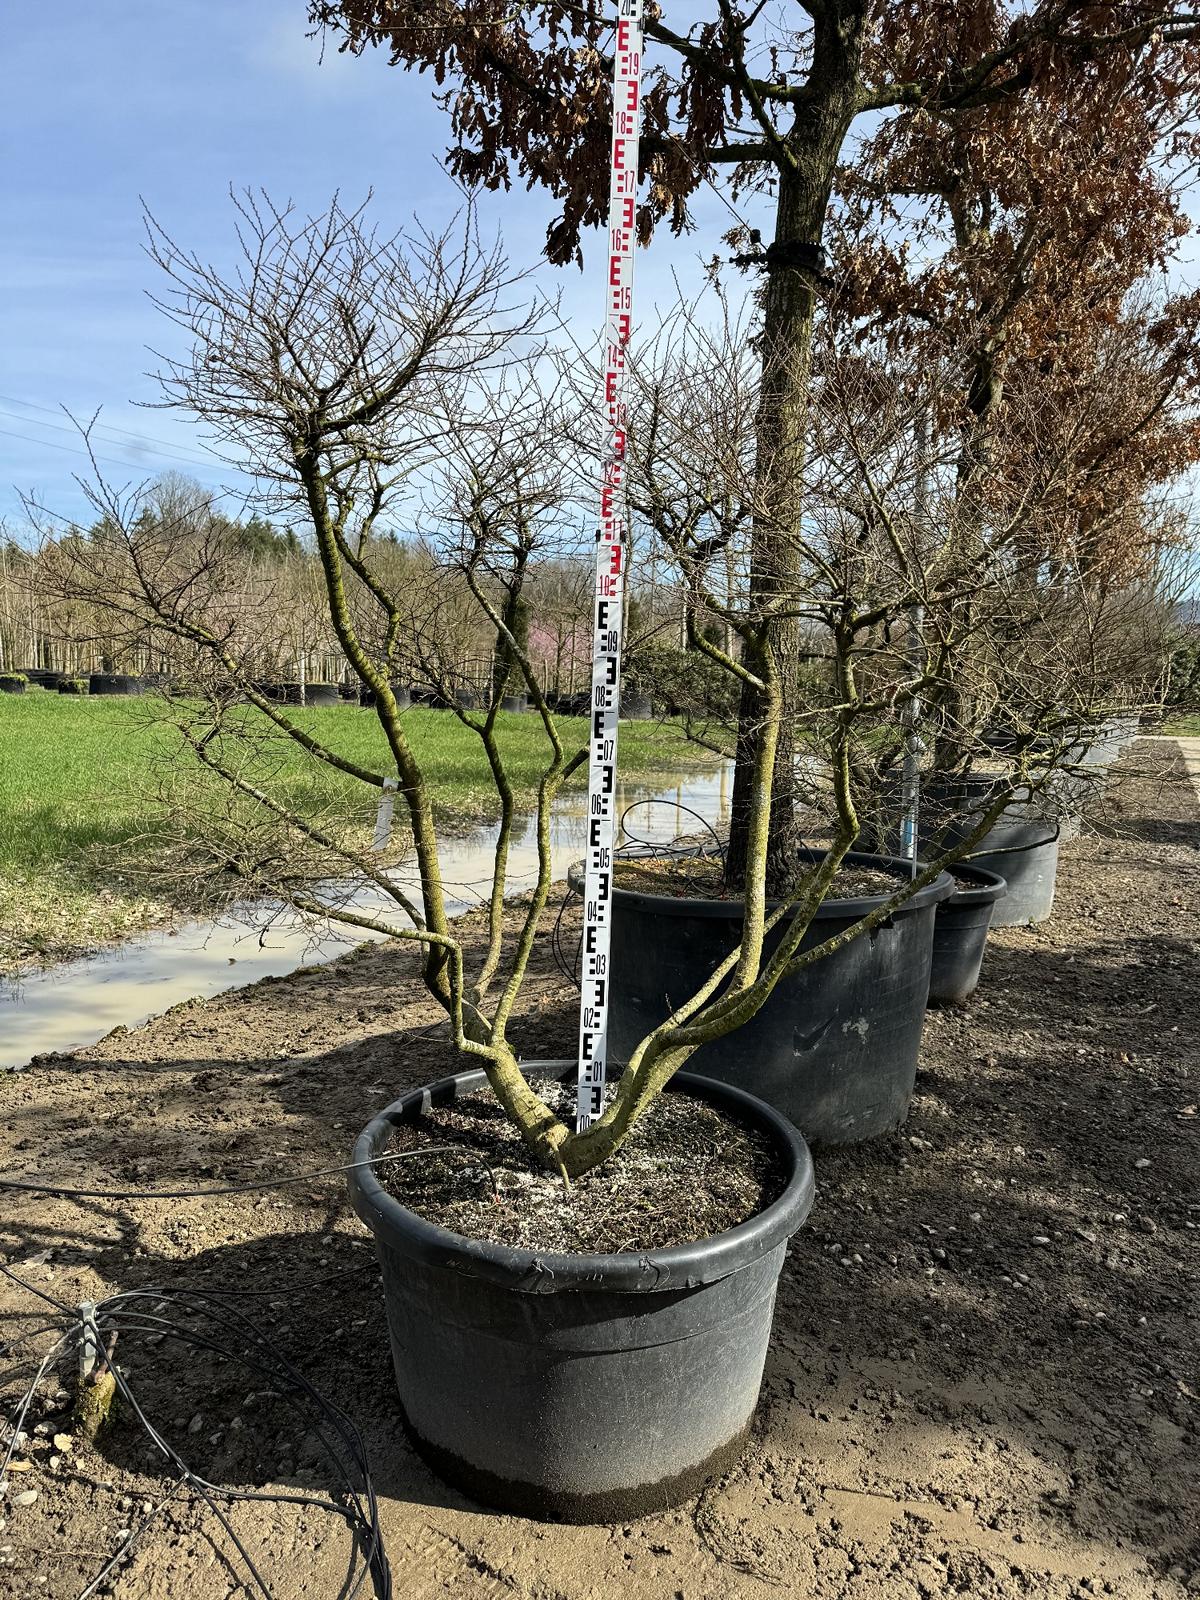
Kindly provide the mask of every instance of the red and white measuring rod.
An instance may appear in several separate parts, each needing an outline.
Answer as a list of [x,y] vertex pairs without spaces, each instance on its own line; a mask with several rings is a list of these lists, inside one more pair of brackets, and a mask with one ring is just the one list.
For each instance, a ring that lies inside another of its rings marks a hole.
[[614,66],[606,320],[603,385],[606,426],[606,452],[596,553],[592,665],[592,717],[589,766],[579,1048],[577,1129],[586,1130],[602,1111],[606,1075],[613,861],[616,838],[616,771],[625,562],[626,353],[632,326],[633,276],[640,120],[643,0],[619,0]]

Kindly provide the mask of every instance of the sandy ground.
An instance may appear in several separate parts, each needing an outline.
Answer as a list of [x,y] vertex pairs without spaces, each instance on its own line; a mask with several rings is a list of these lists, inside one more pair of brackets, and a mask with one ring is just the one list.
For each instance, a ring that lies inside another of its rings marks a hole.
[[[149,1283],[224,1289],[364,1432],[397,1596],[501,1600],[704,1600],[775,1595],[890,1600],[966,1595],[1175,1599],[1200,1592],[1200,1439],[1197,1424],[1197,986],[1200,925],[1200,803],[1172,743],[1142,742],[1133,762],[1162,778],[1126,776],[1104,823],[1063,850],[1058,909],[1048,925],[994,935],[978,997],[964,1010],[930,1015],[913,1115],[895,1137],[818,1157],[818,1203],[788,1256],[754,1444],[736,1474],[678,1512],[625,1526],[550,1528],[486,1511],[445,1488],[412,1454],[398,1428],[380,1294],[369,1245],[336,1179],[249,1198],[94,1205],[7,1195],[0,1201],[0,1257],[38,1288],[72,1303]],[[421,998],[410,952],[371,948],[337,963],[187,1006],[81,1054],[0,1078],[0,1170],[77,1184],[213,1183],[340,1161],[370,1111],[450,1066],[432,1005]],[[170,1490],[160,1457],[126,1410],[96,1449],[54,1441],[67,1419],[49,1397],[34,1410],[0,1516],[0,1595],[74,1597],[152,1513],[125,1566],[102,1591],[140,1600],[258,1595],[213,1512]],[[118,1353],[151,1420],[217,1486],[322,1493],[328,1468],[293,1416],[229,1357],[131,1337]],[[227,1509],[272,1596],[314,1600],[342,1593],[352,1545],[337,1519],[300,1506],[248,1502]],[[517,1031],[528,1056],[569,1052],[575,1000],[555,974],[545,939]],[[31,1334],[43,1318],[32,1299],[2,1285],[3,1340]],[[0,1362],[5,1370],[48,1339],[36,1334]]]

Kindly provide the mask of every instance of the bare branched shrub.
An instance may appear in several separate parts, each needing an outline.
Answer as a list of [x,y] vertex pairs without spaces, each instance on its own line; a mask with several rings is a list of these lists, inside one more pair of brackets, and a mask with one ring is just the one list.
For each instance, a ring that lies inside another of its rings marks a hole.
[[[557,582],[579,551],[578,415],[558,386],[538,386],[537,314],[511,303],[520,280],[466,228],[442,238],[381,239],[338,205],[313,220],[246,201],[241,270],[219,274],[154,230],[156,256],[174,286],[164,305],[191,340],[191,355],[167,364],[165,386],[263,486],[265,503],[291,519],[316,559],[327,620],[347,665],[374,701],[383,757],[371,766],[340,752],[258,688],[240,652],[249,622],[232,600],[226,545],[204,522],[177,543],[139,526],[139,508],[97,490],[114,532],[67,565],[61,585],[99,603],[103,586],[130,627],[172,640],[198,696],[176,719],[199,763],[227,787],[238,846],[220,845],[221,868],[314,912],[424,946],[424,980],[447,1014],[457,1050],[480,1066],[537,1158],[571,1176],[604,1161],[695,1049],[747,1022],[786,976],[873,927],[985,834],[1012,798],[1047,783],[1043,679],[1053,674],[1057,706],[1069,684],[1074,712],[1097,709],[1107,603],[1079,623],[1079,565],[1045,572],[1045,516],[1059,516],[1060,467],[1023,484],[1017,470],[965,495],[955,471],[954,384],[937,364],[890,365],[825,338],[814,360],[815,399],[805,444],[761,472],[762,387],[775,369],[734,318],[678,314],[640,363],[631,450],[632,500],[642,536],[675,574],[688,646],[741,695],[743,849],[736,873],[745,911],[741,939],[707,981],[636,1047],[603,1117],[573,1133],[530,1087],[506,1034],[551,891],[550,814],[557,794],[586,751],[568,745],[546,692],[546,653],[534,653],[524,610],[537,585]],[[803,938],[871,810],[918,704],[1019,713],[1032,736],[964,835],[851,928],[802,953]],[[500,812],[485,951],[473,969],[449,919],[432,796],[395,689],[406,673],[441,696],[485,752]],[[287,794],[270,762],[281,739],[323,774],[362,793],[362,816],[393,786],[420,887],[410,900],[349,826],[334,830]],[[535,712],[544,750],[536,805],[537,881],[507,936],[503,902],[515,801],[499,706],[510,692],[524,693]],[[790,816],[798,791],[830,842],[812,869],[801,873],[775,826],[780,795]],[[390,910],[367,914],[308,895],[303,881],[319,865],[371,881]],[[468,654],[481,626],[488,641],[486,670]],[[1119,590],[1128,618],[1137,602],[1128,584]]]

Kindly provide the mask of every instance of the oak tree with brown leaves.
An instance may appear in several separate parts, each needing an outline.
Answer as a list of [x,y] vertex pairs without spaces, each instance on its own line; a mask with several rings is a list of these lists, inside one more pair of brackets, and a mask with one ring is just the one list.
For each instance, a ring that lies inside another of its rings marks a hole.
[[[815,309],[823,280],[822,241],[838,162],[855,119],[866,116],[924,119],[943,131],[981,107],[1018,105],[1047,76],[1082,84],[1103,60],[1149,53],[1155,73],[1187,72],[1200,21],[1174,4],[917,0],[806,0],[769,12],[762,0],[715,0],[707,17],[676,27],[664,6],[649,7],[643,101],[641,239],[646,243],[661,222],[680,234],[690,227],[689,203],[702,183],[728,180],[734,193],[769,192],[774,202],[774,238],[757,256],[764,271],[760,339],[764,376],[757,427],[758,474],[772,517],[754,528],[750,582],[757,629],[745,644],[756,676],[793,660],[796,645],[785,603],[800,542],[802,477]],[[546,253],[556,263],[579,259],[582,230],[604,222],[608,189],[612,12],[594,1],[548,0],[533,6],[489,0],[310,0],[310,20],[351,52],[383,47],[396,65],[431,75],[450,122],[450,171],[466,184],[501,190],[519,181],[546,189],[562,207],[547,236]],[[790,738],[796,688],[786,671],[770,832],[772,882],[789,875],[792,839]],[[764,701],[749,685],[743,695],[730,856],[735,873],[745,857],[754,757],[764,735]]]

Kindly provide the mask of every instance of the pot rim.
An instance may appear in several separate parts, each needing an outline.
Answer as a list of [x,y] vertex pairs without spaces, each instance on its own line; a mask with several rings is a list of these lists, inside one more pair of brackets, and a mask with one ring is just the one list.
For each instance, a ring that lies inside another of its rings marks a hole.
[[[684,1093],[739,1113],[772,1136],[789,1172],[783,1191],[766,1208],[732,1229],[694,1242],[638,1254],[546,1253],[469,1238],[418,1216],[383,1189],[372,1166],[360,1165],[348,1172],[350,1199],[358,1217],[376,1234],[414,1260],[496,1282],[520,1292],[545,1293],[585,1290],[632,1294],[677,1291],[716,1282],[769,1253],[798,1230],[810,1212],[816,1187],[812,1159],[802,1135],[775,1109],[741,1089],[681,1071],[667,1085],[665,1092]],[[459,1093],[487,1086],[482,1069],[456,1073],[409,1092],[374,1116],[355,1142],[352,1161],[363,1164],[378,1155],[391,1130],[415,1112],[454,1099]],[[530,1061],[522,1069],[539,1067],[558,1077],[575,1070],[575,1061]]]
[[[742,904],[740,900],[659,895],[643,890],[623,889],[613,884],[613,898],[628,906],[667,915],[735,919],[740,916]],[[817,908],[813,920],[856,921],[867,915],[890,896],[880,895],[825,899]],[[889,920],[939,903],[954,894],[954,881],[944,869],[934,880],[893,910]],[[850,851],[844,859],[849,864],[900,869],[897,875],[910,873],[912,863],[904,858],[868,852]],[[568,882],[577,893],[581,891],[584,862],[572,863],[568,871]],[[653,846],[640,846],[620,853],[619,859],[635,859],[656,854]],[[824,853],[804,846],[795,853],[811,861],[819,859]],[[768,901],[767,909],[772,911],[780,902]]]
[[1007,881],[1002,875],[975,865],[967,858],[953,864],[949,870],[952,876],[958,874],[974,882],[975,887],[963,889],[956,885],[954,892],[945,903],[947,908],[964,908],[990,904],[1007,895],[1008,889]]

